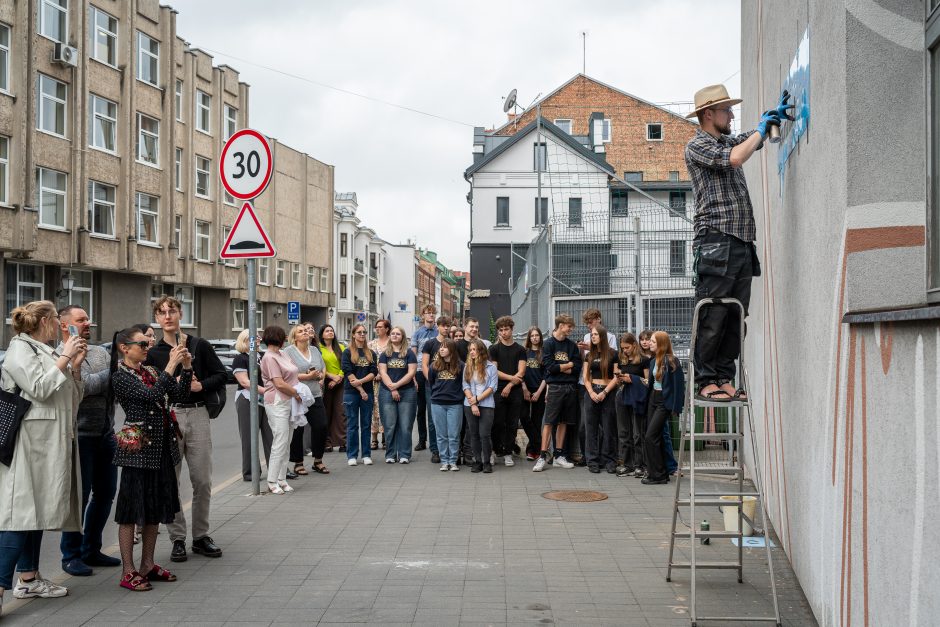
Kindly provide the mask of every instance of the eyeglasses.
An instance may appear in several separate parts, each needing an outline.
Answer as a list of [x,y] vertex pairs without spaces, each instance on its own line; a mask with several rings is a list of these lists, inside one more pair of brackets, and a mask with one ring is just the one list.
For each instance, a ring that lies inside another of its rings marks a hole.
[[359,330],[354,333],[356,335],[364,335],[367,333],[363,330]]
[[733,108],[731,107],[713,107],[712,110],[718,112],[723,112],[728,114],[732,114],[733,112]]
[[133,346],[137,346],[144,350],[148,350],[150,346],[151,342],[147,340],[142,341],[132,342],[125,344],[129,347]]
[[174,315],[179,315],[179,311],[175,309],[163,310],[158,310],[155,315],[158,317],[170,317]]

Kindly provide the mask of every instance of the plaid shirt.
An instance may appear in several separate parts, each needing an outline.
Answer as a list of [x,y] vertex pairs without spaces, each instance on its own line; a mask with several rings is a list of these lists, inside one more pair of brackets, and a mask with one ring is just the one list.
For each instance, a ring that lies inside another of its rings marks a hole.
[[696,234],[708,228],[733,236],[745,242],[753,242],[756,238],[756,227],[751,203],[743,170],[732,166],[730,160],[732,148],[746,140],[754,131],[732,136],[723,135],[718,139],[699,129],[685,147],[685,160],[691,179],[696,208],[694,227]]

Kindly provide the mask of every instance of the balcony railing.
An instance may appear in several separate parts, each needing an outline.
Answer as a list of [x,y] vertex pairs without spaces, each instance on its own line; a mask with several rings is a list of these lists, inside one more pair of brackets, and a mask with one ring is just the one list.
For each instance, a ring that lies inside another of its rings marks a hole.
[[364,260],[357,258],[354,262],[354,266],[355,272],[360,274],[364,274]]
[[374,301],[370,301],[369,305],[369,309],[370,313],[376,314],[378,313],[377,308],[377,303]]
[[370,266],[369,271],[369,275],[371,279],[376,280],[377,280],[377,268],[372,266]]
[[358,311],[363,311],[364,309],[364,302],[363,300],[359,298],[355,298],[354,301],[354,308]]

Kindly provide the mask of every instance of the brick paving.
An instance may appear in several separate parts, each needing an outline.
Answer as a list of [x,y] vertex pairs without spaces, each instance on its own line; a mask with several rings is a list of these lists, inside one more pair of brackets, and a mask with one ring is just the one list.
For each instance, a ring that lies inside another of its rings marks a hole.
[[[180,576],[178,583],[155,583],[153,592],[134,593],[117,587],[119,569],[97,569],[94,577],[70,578],[59,572],[53,578],[71,588],[67,598],[14,601],[7,592],[2,625],[222,624],[287,625],[378,623],[385,625],[589,625],[688,626],[689,571],[674,572],[672,584],[664,581],[674,486],[642,486],[638,479],[591,474],[582,468],[532,473],[531,462],[517,459],[514,468],[498,467],[491,475],[439,471],[424,450],[408,465],[385,465],[346,467],[340,454],[327,455],[331,476],[311,475],[292,482],[297,491],[283,496],[248,497],[249,485],[239,481],[219,490],[213,499],[212,536],[226,553],[217,560],[191,555],[187,563],[171,564],[167,534],[159,535],[156,560]],[[769,614],[769,584],[762,550],[746,549],[744,584],[737,584],[735,571],[702,571],[699,580],[699,613]],[[817,624],[782,550],[774,549],[781,613],[785,626]],[[610,495],[607,500],[590,503],[565,503],[542,498],[542,492],[567,489],[594,489]],[[735,549],[728,540],[715,539],[698,553],[699,559],[733,559]],[[723,529],[718,508],[699,508],[715,529]]]

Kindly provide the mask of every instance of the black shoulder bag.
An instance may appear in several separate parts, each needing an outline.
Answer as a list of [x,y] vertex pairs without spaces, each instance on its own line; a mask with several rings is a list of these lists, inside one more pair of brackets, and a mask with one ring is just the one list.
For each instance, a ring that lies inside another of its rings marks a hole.
[[[12,392],[0,389],[0,463],[9,467],[13,457],[17,435],[23,418],[31,406],[31,402],[23,398],[19,387],[15,384]],[[30,343],[26,342],[37,356],[39,351]]]
[[[226,403],[227,398],[226,387],[223,383],[221,387],[215,390],[202,390],[203,397],[206,409],[210,419],[215,419],[222,411]],[[205,342],[208,346],[208,350],[214,351],[207,341],[199,337],[197,342]]]

